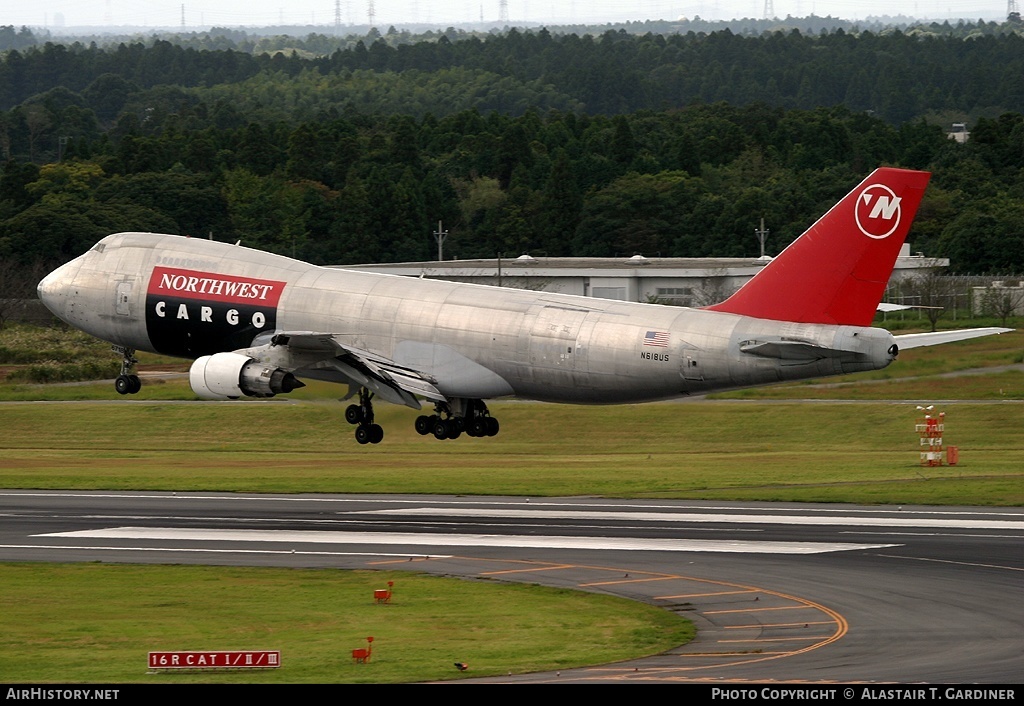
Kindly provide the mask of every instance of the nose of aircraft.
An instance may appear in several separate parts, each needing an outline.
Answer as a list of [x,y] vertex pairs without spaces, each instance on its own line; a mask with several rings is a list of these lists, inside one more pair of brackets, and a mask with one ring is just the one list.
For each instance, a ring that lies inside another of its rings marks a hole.
[[69,290],[80,265],[77,261],[72,261],[56,269],[44,277],[37,286],[37,295],[46,307],[56,316],[63,319]]

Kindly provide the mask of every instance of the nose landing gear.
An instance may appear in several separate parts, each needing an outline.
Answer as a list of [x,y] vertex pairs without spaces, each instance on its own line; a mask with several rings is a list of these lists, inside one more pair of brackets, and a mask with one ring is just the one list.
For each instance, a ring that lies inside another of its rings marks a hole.
[[131,371],[138,362],[135,356],[135,349],[114,345],[111,349],[122,356],[121,369],[119,376],[115,380],[115,389],[117,393],[122,395],[135,394],[141,390],[142,384],[140,378]]

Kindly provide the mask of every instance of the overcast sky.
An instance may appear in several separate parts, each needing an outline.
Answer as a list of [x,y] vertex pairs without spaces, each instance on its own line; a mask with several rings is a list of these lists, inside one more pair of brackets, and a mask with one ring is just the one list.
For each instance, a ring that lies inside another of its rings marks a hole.
[[[181,27],[183,16],[185,28],[199,29],[211,26],[264,26],[278,24],[299,24],[334,25],[336,0],[42,0],[35,2],[20,0],[0,0],[0,25],[44,27],[116,26]],[[509,21],[556,24],[680,18],[728,19],[765,16],[766,0],[682,0],[675,2],[668,0],[507,0]],[[775,17],[817,15],[855,20],[878,15],[899,15],[940,20],[957,18],[1000,20],[1006,16],[1007,0],[864,0],[770,0]],[[374,0],[377,27],[410,23],[424,23],[444,26],[499,19],[499,0]],[[339,0],[341,24],[366,24],[368,20],[368,0]]]

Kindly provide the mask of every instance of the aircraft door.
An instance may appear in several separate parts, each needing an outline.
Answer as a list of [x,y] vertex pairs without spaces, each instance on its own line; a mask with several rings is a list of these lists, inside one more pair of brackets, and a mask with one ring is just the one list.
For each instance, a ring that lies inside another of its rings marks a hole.
[[117,315],[124,316],[130,316],[130,302],[133,283],[130,279],[117,283],[115,297],[115,311]]
[[539,308],[533,323],[529,344],[529,361],[530,365],[575,370],[578,353],[577,341],[582,324],[589,311],[549,305]]
[[684,350],[681,356],[681,375],[685,380],[700,381],[704,380],[703,370],[698,361],[697,350]]

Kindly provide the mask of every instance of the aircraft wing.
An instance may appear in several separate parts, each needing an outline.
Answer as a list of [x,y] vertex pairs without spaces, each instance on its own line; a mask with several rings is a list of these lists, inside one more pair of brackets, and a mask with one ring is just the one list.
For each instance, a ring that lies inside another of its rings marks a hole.
[[900,350],[935,345],[1013,331],[1015,329],[999,327],[985,327],[981,328],[965,329],[900,335],[893,337]]
[[429,377],[416,370],[403,366],[375,353],[360,349],[338,339],[337,334],[304,332],[296,333],[285,332],[276,334],[269,340],[272,347],[286,347],[294,361],[294,372],[300,376],[339,381],[339,376],[352,384],[364,386],[387,401],[419,409],[421,405],[415,396],[441,401],[446,398],[437,389]]

